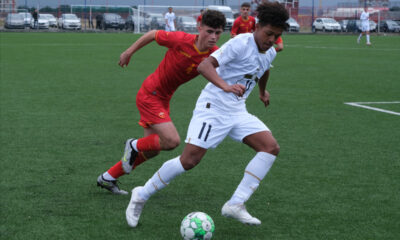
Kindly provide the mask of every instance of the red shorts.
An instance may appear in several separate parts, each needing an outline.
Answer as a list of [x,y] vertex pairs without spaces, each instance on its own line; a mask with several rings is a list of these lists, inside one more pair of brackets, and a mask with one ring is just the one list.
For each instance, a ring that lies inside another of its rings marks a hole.
[[138,124],[147,129],[150,125],[157,124],[171,121],[170,115],[169,99],[165,100],[154,94],[150,93],[143,88],[140,88],[137,94],[136,99],[136,104],[140,114],[140,120]]

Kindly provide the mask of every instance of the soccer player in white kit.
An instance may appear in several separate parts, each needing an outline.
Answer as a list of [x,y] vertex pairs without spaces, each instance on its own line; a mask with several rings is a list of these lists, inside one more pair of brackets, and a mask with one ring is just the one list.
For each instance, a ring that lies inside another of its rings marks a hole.
[[175,14],[176,13],[172,12],[172,7],[169,7],[168,10],[167,14],[166,12],[164,19],[165,18],[166,25],[165,26],[165,31],[175,31],[175,21],[176,19]]
[[209,148],[215,148],[227,136],[244,143],[255,150],[256,154],[247,165],[243,178],[230,200],[225,203],[221,211],[222,215],[233,218],[243,223],[253,225],[258,225],[262,222],[248,213],[244,204],[258,187],[260,182],[266,175],[272,166],[280,150],[277,142],[266,125],[255,116],[247,112],[245,103],[246,99],[257,84],[259,88],[259,98],[266,107],[269,103],[269,94],[266,90],[266,86],[269,75],[269,68],[276,55],[273,44],[287,27],[288,13],[283,6],[276,2],[266,2],[259,5],[257,9],[259,21],[256,25],[256,29],[254,33],[241,34],[230,40],[201,63],[197,70],[210,82],[206,85],[197,101],[188,130],[185,147],[182,155],[165,162],[162,166],[144,185],[133,189],[131,199],[126,210],[126,218],[129,226],[136,227],[144,205],[151,196],[166,186],[176,177],[197,165]]
[[370,33],[369,14],[367,6],[366,8],[365,6],[364,10],[360,16],[362,32],[360,34],[357,40],[357,43],[360,43],[361,38],[365,33],[367,41],[366,43],[367,45],[371,45],[370,38]]

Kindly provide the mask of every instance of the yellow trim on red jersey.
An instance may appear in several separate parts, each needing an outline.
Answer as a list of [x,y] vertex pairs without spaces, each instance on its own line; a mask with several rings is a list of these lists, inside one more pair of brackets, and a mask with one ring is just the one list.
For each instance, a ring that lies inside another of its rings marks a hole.
[[[205,54],[209,53],[210,50],[208,50],[204,52],[200,52],[200,51],[195,44],[194,42],[193,45],[194,49],[198,52],[197,53],[201,54]],[[198,36],[196,36],[196,39],[198,39]]]

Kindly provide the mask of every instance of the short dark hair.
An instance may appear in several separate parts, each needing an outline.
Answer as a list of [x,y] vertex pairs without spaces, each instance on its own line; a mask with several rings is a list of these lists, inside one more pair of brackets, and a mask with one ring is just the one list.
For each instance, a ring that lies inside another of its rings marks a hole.
[[250,9],[251,6],[249,2],[245,2],[241,4],[241,8],[245,7],[249,7]]
[[206,25],[212,28],[220,28],[220,26],[223,30],[225,28],[226,22],[225,15],[219,11],[213,10],[206,10],[203,15],[201,23],[202,25]]
[[289,25],[285,22],[289,19],[289,15],[287,11],[284,6],[277,2],[270,2],[266,1],[262,3],[257,7],[258,16],[257,16],[259,20],[258,22],[261,26],[270,25],[276,27],[282,28],[283,30],[287,30],[288,26]]

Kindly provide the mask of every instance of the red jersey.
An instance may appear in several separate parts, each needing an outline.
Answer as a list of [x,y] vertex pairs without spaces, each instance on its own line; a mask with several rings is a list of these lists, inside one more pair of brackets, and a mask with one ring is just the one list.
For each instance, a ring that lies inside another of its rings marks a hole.
[[232,35],[237,35],[242,33],[246,33],[255,31],[255,18],[249,15],[247,20],[245,20],[241,17],[243,16],[240,16],[234,21],[233,26],[231,32]]
[[276,40],[275,44],[283,43],[283,41],[280,35],[279,38]]
[[209,56],[213,52],[219,48],[216,46],[204,52],[200,52],[195,45],[195,41],[198,36],[193,34],[189,34],[184,32],[167,32],[163,30],[156,31],[156,42],[160,45],[168,48],[164,58],[155,71],[155,72],[148,76],[143,83],[142,86],[146,91],[165,100],[169,100],[180,85],[194,78],[199,75],[197,68],[201,61]]

